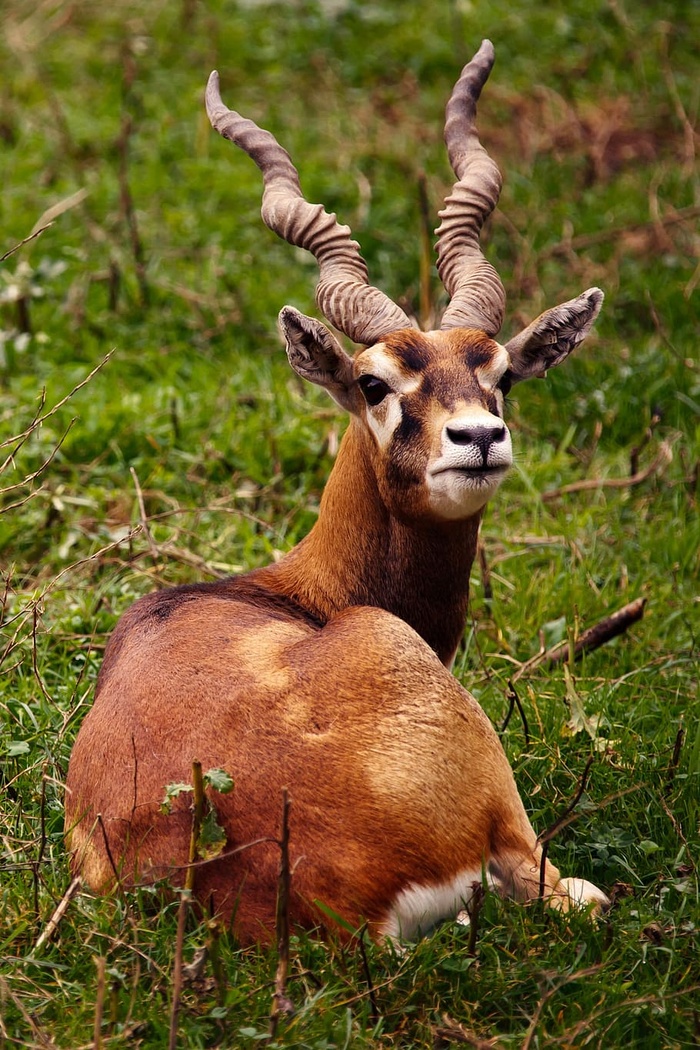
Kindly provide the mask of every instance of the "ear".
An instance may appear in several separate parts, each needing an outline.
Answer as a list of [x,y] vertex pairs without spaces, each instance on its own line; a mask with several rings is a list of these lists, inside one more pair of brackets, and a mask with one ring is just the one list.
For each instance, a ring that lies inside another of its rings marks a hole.
[[340,405],[349,410],[351,406],[350,388],[353,381],[353,359],[345,352],[336,338],[324,324],[303,314],[291,306],[284,306],[279,315],[279,326],[285,340],[287,356],[292,367],[302,378],[325,388]]
[[512,361],[509,372],[512,383],[535,376],[543,376],[549,368],[554,367],[567,357],[585,337],[599,313],[604,297],[600,289],[592,287],[574,299],[544,312],[518,335],[504,345]]

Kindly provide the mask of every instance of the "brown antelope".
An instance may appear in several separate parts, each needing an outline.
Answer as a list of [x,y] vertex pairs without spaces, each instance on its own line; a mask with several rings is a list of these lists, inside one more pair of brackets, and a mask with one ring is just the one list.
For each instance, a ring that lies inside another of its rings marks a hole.
[[314,253],[320,267],[317,304],[330,323],[363,348],[351,358],[326,326],[288,306],[279,315],[290,363],[301,376],[325,388],[351,417],[312,532],[278,563],[220,582],[176,587],[143,597],[121,618],[108,645],[92,708],[79,731],[68,771],[66,817],[74,869],[95,892],[167,877],[177,884],[187,864],[191,817],[187,795],[166,814],[159,809],[168,784],[189,779],[193,760],[229,771],[236,783],[232,795],[210,794],[228,841],[221,857],[196,869],[196,894],[227,919],[243,942],[268,937],[274,924],[282,792],[290,791],[291,921],[308,926],[323,924],[329,910],[354,925],[366,920],[374,937],[410,938],[461,909],[484,880],[502,894],[525,900],[542,894],[560,909],[577,902],[600,908],[607,898],[582,879],[563,879],[549,861],[540,870],[541,852],[496,733],[479,705],[448,670],[465,627],[468,583],[483,508],[511,464],[511,438],[501,415],[508,387],[557,365],[585,337],[604,298],[596,287],[545,313],[503,346],[496,341],[505,307],[504,286],[478,246],[481,227],[496,204],[502,179],[475,131],[476,103],[494,61],[488,40],[463,71],[447,107],[445,136],[456,182],[440,216],[437,270],[451,298],[438,331],[420,332],[402,310],[368,282],[366,266],[348,228],[302,197],[296,168],[272,135],[222,105],[216,72],[210,78],[205,102],[213,127],[252,157],[264,176],[263,219],[281,237]]

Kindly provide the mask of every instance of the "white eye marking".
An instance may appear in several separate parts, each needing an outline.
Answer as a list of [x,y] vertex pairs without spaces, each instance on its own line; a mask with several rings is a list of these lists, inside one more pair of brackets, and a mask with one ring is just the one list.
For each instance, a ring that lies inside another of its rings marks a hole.
[[402,418],[401,395],[411,394],[419,388],[422,377],[409,377],[404,374],[396,360],[383,344],[379,343],[362,352],[356,360],[360,375],[369,375],[386,383],[390,391],[376,406],[366,405],[366,421],[381,450],[387,448]]
[[510,357],[505,348],[501,344],[496,344],[497,349],[488,364],[477,367],[474,371],[475,376],[480,385],[487,390],[493,390],[504,374],[510,365]]
[[412,377],[406,376],[392,355],[385,348],[383,344],[376,344],[360,354],[357,360],[359,375],[369,374],[383,381],[394,391],[400,394],[410,394],[419,389],[422,376]]
[[367,407],[366,418],[368,426],[374,435],[380,448],[385,449],[388,445],[401,421],[402,413],[400,399],[396,393],[391,393],[384,398],[380,404],[373,408]]

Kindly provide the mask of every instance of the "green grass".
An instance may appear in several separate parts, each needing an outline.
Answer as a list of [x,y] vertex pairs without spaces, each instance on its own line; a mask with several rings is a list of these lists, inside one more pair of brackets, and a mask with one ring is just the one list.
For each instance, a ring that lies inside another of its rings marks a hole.
[[[322,396],[288,371],[274,325],[285,301],[313,313],[314,265],[262,228],[258,170],[210,131],[200,100],[209,69],[220,68],[224,101],[274,130],[296,159],[306,192],[353,225],[376,285],[415,308],[418,298],[421,171],[435,214],[451,181],[441,145],[441,112],[459,68],[485,35],[495,40],[498,61],[480,108],[481,135],[507,176],[502,199],[485,241],[510,294],[506,335],[543,309],[598,283],[608,295],[595,335],[546,381],[517,388],[510,412],[518,464],[484,520],[492,599],[475,571],[471,619],[455,671],[500,726],[508,679],[540,646],[597,621],[633,598],[647,597],[646,617],[622,637],[585,657],[572,671],[534,669],[517,682],[530,733],[513,717],[503,738],[534,825],[544,831],[573,799],[590,754],[596,755],[577,820],[553,840],[550,856],[559,867],[614,890],[615,907],[600,926],[487,898],[471,955],[468,930],[449,923],[399,957],[389,948],[349,945],[294,939],[289,989],[297,1014],[280,1025],[275,1045],[293,1047],[430,1047],[492,1039],[501,1047],[688,1047],[700,1040],[697,876],[700,761],[698,705],[700,377],[698,354],[697,44],[700,10],[694,2],[438,2],[369,3],[39,4],[9,0],[0,14],[0,254],[25,237],[51,207],[71,203],[45,232],[0,265],[0,442],[29,426],[42,390],[53,407],[114,349],[106,365],[33,433],[0,472],[0,540],[4,628],[0,652],[0,1046],[94,1046],[98,1014],[103,1045],[166,1047],[177,916],[144,892],[122,901],[74,897],[51,944],[33,948],[70,879],[63,844],[62,787],[72,742],[90,698],[105,641],[120,612],[154,586],[203,579],[264,563],[296,542],[311,526],[344,420]],[[275,952],[220,944],[227,987],[218,990],[209,969],[184,991],[179,1046],[257,1046],[268,1031]],[[643,472],[665,442],[674,458],[640,483],[541,500],[541,493],[585,478],[628,479],[634,449]],[[144,261],[140,271],[119,186],[124,159]],[[569,731],[571,689],[599,731]],[[158,555],[139,530],[138,481]],[[209,935],[193,925],[186,934],[186,962]],[[26,292],[24,315],[13,297],[17,286]]]

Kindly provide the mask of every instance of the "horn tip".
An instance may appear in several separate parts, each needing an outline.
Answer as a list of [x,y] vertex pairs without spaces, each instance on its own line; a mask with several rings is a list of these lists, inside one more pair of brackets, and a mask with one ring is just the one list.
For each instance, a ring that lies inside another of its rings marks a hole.
[[220,80],[218,71],[214,69],[209,76],[205,92],[205,105],[210,121],[214,124],[215,117],[218,115],[217,110],[223,105],[220,93]]
[[472,60],[480,59],[487,63],[490,69],[493,65],[495,61],[495,49],[493,44],[489,38],[483,39],[480,47]]

